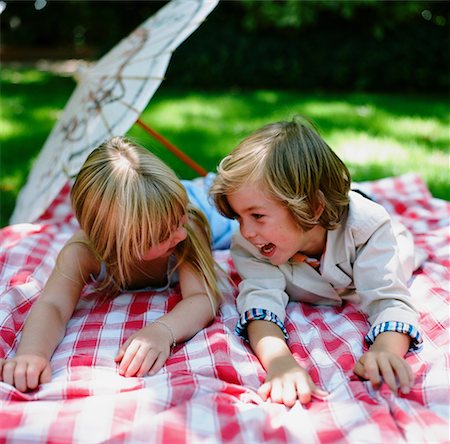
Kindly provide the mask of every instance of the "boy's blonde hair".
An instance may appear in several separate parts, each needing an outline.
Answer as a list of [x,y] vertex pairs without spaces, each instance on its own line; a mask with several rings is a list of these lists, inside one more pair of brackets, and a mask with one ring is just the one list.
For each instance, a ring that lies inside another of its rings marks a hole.
[[213,307],[217,309],[221,294],[217,285],[215,267],[210,245],[210,234],[208,222],[201,212],[190,205],[186,191],[179,179],[167,165],[147,150],[122,137],[113,137],[91,152],[77,176],[71,191],[71,201],[80,226],[89,238],[91,248],[100,261],[104,261],[108,268],[109,280],[106,284],[109,294],[116,295],[120,292],[120,288],[127,288],[133,266],[137,261],[141,261],[151,247],[168,238],[173,231],[177,229],[183,216],[188,214],[188,222],[185,226],[188,238],[178,244],[176,249],[177,263],[176,268],[185,260],[203,278]]
[[[236,218],[226,196],[244,185],[262,187],[270,196],[288,207],[297,223],[302,229],[307,230],[318,224],[329,230],[335,229],[341,221],[347,209],[349,201],[348,195],[351,181],[349,171],[345,165],[313,128],[310,123],[296,116],[292,121],[284,121],[268,124],[247,137],[226,157],[220,162],[215,181],[210,191],[212,197],[219,212],[229,218]],[[317,210],[322,205],[324,209],[318,220],[315,214]]]

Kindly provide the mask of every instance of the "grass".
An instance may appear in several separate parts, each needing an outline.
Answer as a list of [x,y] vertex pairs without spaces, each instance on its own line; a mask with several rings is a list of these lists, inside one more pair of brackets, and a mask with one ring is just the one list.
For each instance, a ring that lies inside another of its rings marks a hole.
[[[141,120],[153,128],[208,170],[213,171],[220,160],[247,134],[268,122],[290,118],[297,113],[306,115],[316,123],[323,137],[347,164],[355,181],[369,180],[411,172],[420,173],[435,197],[450,200],[449,165],[449,152],[450,140],[448,98],[442,97],[386,94],[330,93],[305,93],[293,91],[219,91],[213,92],[168,90],[163,83],[141,116]],[[0,227],[7,226],[19,191],[24,184],[33,162],[75,87],[72,78],[32,69],[14,69],[3,68],[0,73],[1,88],[0,143]],[[135,124],[128,134],[169,163],[181,178],[192,178],[197,175]]]

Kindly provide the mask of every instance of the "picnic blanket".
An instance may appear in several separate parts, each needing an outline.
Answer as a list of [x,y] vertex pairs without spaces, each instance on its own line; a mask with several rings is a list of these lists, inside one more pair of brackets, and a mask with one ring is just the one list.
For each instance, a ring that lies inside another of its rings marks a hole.
[[[323,400],[315,400],[307,406],[296,403],[291,409],[279,404],[262,401],[256,393],[266,374],[249,347],[234,332],[238,316],[235,305],[236,289],[224,284],[225,300],[214,322],[185,343],[178,345],[164,367],[155,376],[126,378],[118,374],[114,358],[119,345],[136,330],[170,310],[181,299],[178,286],[162,294],[151,293],[123,294],[110,301],[102,302],[87,288],[79,302],[63,339],[52,357],[52,381],[31,392],[23,393],[4,383],[0,383],[0,443],[153,443],[158,444],[213,443],[444,443],[449,442],[449,236],[449,202],[433,198],[419,175],[408,175],[357,184],[359,188],[372,196],[413,231],[416,244],[427,252],[428,258],[410,281],[412,296],[420,315],[420,325],[424,343],[422,351],[409,353],[407,358],[415,374],[414,386],[408,395],[393,395],[385,385],[376,391],[353,374],[352,368],[365,349],[364,336],[368,328],[366,316],[349,302],[340,308],[315,307],[298,303],[288,303],[286,322],[290,346],[299,362],[307,369],[315,382],[331,394]],[[27,314],[53,268],[58,251],[78,226],[68,204],[69,186],[66,186],[45,214],[35,224],[16,224],[0,230],[0,357],[13,356]],[[228,250],[217,250],[214,257],[235,282],[239,281]]]

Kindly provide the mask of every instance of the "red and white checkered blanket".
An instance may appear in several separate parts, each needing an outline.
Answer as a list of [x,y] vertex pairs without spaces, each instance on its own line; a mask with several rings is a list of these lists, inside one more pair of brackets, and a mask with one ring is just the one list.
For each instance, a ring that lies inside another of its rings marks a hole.
[[[199,443],[391,443],[449,443],[449,209],[449,202],[432,198],[422,180],[413,173],[405,176],[358,184],[410,228],[417,244],[430,255],[411,280],[411,291],[420,315],[420,325],[424,340],[424,350],[407,356],[415,374],[414,387],[408,395],[394,396],[385,385],[375,392],[369,384],[353,375],[352,367],[365,348],[363,337],[368,328],[366,317],[350,304],[337,308],[320,308],[294,303],[288,305],[287,329],[290,335],[289,344],[296,357],[309,371],[314,381],[331,393],[324,401],[315,400],[305,408],[298,403],[290,409],[278,404],[262,401],[255,392],[266,374],[248,346],[233,333],[238,316],[234,302],[235,292],[226,290],[226,300],[214,322],[186,343],[178,345],[164,368],[156,376],[127,378],[119,375],[113,358],[120,344],[135,331],[172,308],[180,298],[178,287],[164,294],[124,294],[109,302],[100,303],[94,295],[86,293],[81,299],[67,328],[66,335],[52,357],[53,379],[38,390],[24,394],[4,383],[0,383],[0,443],[154,443],[158,444]],[[27,313],[40,292],[53,266],[58,251],[77,226],[69,209],[66,187],[38,223],[8,226],[0,231],[0,357],[13,355]],[[237,280],[228,251],[215,252],[216,260]]]

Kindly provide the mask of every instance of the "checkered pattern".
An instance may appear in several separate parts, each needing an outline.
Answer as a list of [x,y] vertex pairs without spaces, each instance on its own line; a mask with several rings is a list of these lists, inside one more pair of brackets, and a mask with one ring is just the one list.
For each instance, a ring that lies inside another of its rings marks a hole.
[[[331,393],[325,400],[315,400],[306,408],[297,403],[292,409],[260,400],[256,392],[266,373],[247,345],[233,332],[239,317],[234,304],[235,292],[227,288],[226,300],[214,322],[186,343],[178,345],[162,370],[153,377],[126,378],[119,375],[113,359],[119,345],[135,331],[172,308],[180,298],[178,287],[163,294],[124,294],[109,302],[100,303],[94,294],[85,291],[67,328],[66,335],[52,357],[53,380],[35,391],[24,394],[0,382],[0,443],[142,443],[169,444],[200,443],[360,443],[449,443],[449,435],[449,203],[432,197],[418,176],[412,174],[357,185],[374,197],[413,231],[416,244],[428,253],[428,258],[409,283],[419,313],[424,343],[423,351],[410,353],[407,358],[415,373],[414,387],[408,395],[393,396],[385,385],[376,391],[352,373],[353,364],[365,349],[364,335],[368,328],[366,317],[350,304],[337,308],[318,308],[293,302],[288,305],[286,325],[289,335],[289,344],[296,357],[319,385]],[[9,226],[0,230],[0,356],[13,356],[25,318],[51,271],[58,251],[77,226],[69,208],[67,186],[38,223]],[[228,250],[216,252],[216,259],[227,270],[234,281],[238,281]]]

